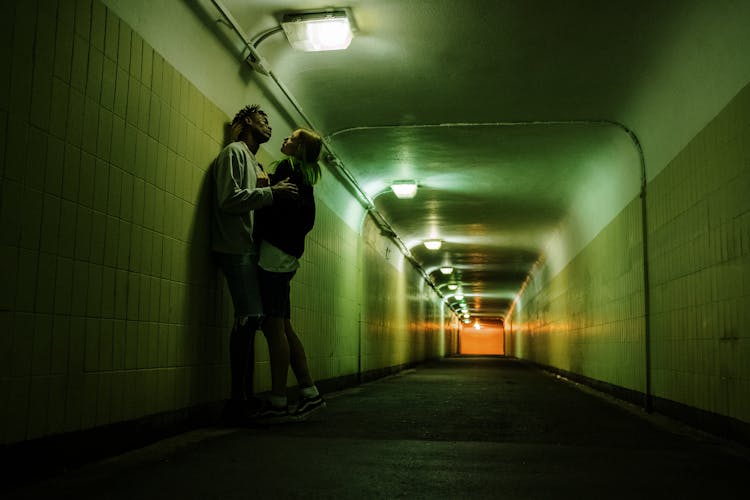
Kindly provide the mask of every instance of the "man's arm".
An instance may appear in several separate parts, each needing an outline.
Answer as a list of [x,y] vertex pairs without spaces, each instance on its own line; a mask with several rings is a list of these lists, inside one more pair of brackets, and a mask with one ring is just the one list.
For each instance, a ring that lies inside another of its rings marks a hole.
[[[273,204],[273,195],[270,187],[258,188],[241,188],[241,176],[243,159],[237,151],[232,149],[225,149],[218,157],[214,166],[214,174],[216,185],[216,192],[218,205],[221,210],[231,214],[240,215],[259,208]],[[250,177],[247,184],[254,186],[256,182],[253,167],[246,169]]]

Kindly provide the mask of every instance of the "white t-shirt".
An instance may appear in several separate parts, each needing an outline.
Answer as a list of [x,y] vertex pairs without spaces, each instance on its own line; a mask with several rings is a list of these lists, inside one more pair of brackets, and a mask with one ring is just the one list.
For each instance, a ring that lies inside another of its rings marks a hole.
[[299,267],[299,260],[293,256],[286,253],[264,240],[260,244],[260,253],[258,265],[265,271],[283,273],[296,271]]

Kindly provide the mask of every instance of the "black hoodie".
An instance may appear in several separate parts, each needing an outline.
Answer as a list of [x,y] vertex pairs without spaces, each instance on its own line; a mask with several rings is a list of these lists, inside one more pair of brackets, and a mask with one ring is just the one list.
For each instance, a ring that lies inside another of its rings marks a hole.
[[299,168],[295,168],[287,158],[279,163],[274,173],[269,175],[272,186],[287,178],[298,187],[298,196],[294,199],[274,199],[273,204],[255,211],[254,239],[258,242],[262,239],[286,253],[298,259],[304,254],[304,240],[306,235],[313,227],[315,219],[315,204],[312,185],[307,184],[303,175]]

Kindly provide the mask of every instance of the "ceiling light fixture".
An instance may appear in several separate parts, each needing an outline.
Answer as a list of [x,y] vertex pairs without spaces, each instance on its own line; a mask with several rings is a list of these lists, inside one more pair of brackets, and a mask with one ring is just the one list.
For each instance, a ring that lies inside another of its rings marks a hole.
[[440,249],[442,244],[441,240],[434,239],[432,240],[425,240],[423,244],[427,249],[432,250],[436,250]]
[[458,287],[458,285],[454,284],[449,284],[448,287],[449,290],[456,290]]
[[346,11],[341,10],[326,12],[293,13],[284,15],[281,25],[291,45],[296,49],[306,51],[325,51],[346,49],[352,41],[353,35],[350,21]]
[[476,320],[474,324],[474,328],[477,330],[480,330],[481,328],[481,326],[478,320]]
[[460,293],[459,293],[454,296],[455,299],[460,301],[464,299],[464,295]]
[[416,195],[417,189],[417,185],[416,181],[412,180],[396,180],[391,185],[391,190],[398,198],[403,199],[408,199],[412,198]]
[[453,268],[451,267],[442,267],[441,266],[440,271],[443,275],[448,275],[452,273],[453,272]]

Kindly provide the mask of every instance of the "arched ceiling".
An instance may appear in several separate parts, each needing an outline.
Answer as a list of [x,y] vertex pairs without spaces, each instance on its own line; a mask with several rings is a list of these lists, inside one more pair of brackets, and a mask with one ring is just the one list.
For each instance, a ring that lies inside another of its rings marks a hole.
[[[708,96],[705,106],[694,101],[716,77],[718,100],[729,100],[750,75],[748,63],[734,64],[730,79],[694,69],[693,79],[673,79],[683,69],[711,62],[714,71],[723,71],[742,54],[750,39],[742,29],[750,18],[750,2],[647,1],[551,0],[353,0],[336,5],[314,0],[221,0],[249,40],[277,26],[282,13],[330,7],[349,7],[358,30],[348,50],[331,52],[301,52],[291,49],[282,31],[268,36],[258,46],[259,53],[330,145],[339,165],[347,170],[452,306],[458,302],[447,289],[448,282],[459,283],[473,317],[502,318],[535,262],[542,257],[553,234],[567,221],[587,190],[595,190],[603,178],[626,178],[624,202],[636,196],[641,173],[637,154],[623,155],[623,147],[637,149],[626,130],[632,129],[646,145],[646,159],[658,164],[666,161],[719,110]],[[386,189],[396,179],[415,179],[420,187],[415,199],[398,199]],[[427,238],[440,238],[444,243],[439,251],[428,251],[420,243]],[[623,207],[620,199],[618,205],[592,207],[612,217]],[[446,277],[437,267],[448,264],[455,270]]]

